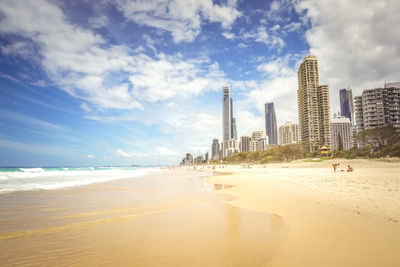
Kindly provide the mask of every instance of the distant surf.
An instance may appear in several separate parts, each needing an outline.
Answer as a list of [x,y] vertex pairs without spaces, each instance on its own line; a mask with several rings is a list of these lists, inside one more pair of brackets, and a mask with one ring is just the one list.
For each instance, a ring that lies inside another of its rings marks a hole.
[[129,167],[59,167],[55,168],[0,168],[0,193],[4,193],[18,191],[35,190],[42,189],[46,190],[77,186],[120,179],[143,176],[150,172],[151,168]]

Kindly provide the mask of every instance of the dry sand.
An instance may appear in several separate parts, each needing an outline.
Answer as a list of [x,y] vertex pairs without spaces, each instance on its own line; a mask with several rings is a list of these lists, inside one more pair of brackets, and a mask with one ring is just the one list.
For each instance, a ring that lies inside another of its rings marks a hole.
[[239,198],[228,203],[235,206],[261,212],[273,213],[282,217],[288,225],[289,232],[278,254],[267,266],[400,266],[400,163],[363,160],[339,161],[340,165],[338,169],[346,169],[349,163],[356,170],[352,173],[340,172],[334,173],[331,164],[338,162],[332,160],[320,162],[296,162],[285,164],[273,164],[254,166],[250,169],[244,169],[239,166],[228,166],[222,169],[217,167],[216,171],[231,172],[231,175],[218,175],[210,178],[208,182],[235,185],[219,193],[226,193]]

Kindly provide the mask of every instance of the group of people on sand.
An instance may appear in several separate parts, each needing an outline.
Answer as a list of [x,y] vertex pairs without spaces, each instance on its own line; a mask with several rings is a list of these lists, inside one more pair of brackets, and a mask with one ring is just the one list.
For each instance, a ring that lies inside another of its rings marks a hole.
[[[332,164],[332,166],[335,173],[337,169],[340,164],[339,163],[336,163]],[[347,167],[347,172],[353,172],[354,170],[349,164]],[[345,170],[339,170],[342,172]]]

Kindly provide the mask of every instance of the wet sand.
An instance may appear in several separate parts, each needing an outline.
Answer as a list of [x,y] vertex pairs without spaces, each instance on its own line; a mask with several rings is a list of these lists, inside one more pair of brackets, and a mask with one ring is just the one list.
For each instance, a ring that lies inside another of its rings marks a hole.
[[400,162],[395,163],[363,160],[340,161],[339,170],[346,168],[349,163],[356,170],[352,173],[340,172],[334,173],[331,165],[335,161],[313,162],[296,162],[284,164],[273,164],[254,166],[250,169],[243,169],[239,166],[230,166],[216,171],[229,172],[234,174],[214,176],[208,179],[210,183],[229,184],[235,186],[223,191],[238,198],[230,203],[237,207],[249,209],[255,211],[273,213],[283,218],[287,223],[289,231],[285,240],[278,253],[266,266],[400,266],[400,191]]
[[277,254],[288,231],[286,221],[279,215],[239,208],[230,204],[236,197],[214,193],[233,189],[222,183],[212,184],[206,183],[205,173],[183,170],[158,170],[145,177],[120,180],[61,190],[18,192],[0,195],[0,262],[2,266],[91,266],[95,265],[106,266],[262,266],[268,264]]

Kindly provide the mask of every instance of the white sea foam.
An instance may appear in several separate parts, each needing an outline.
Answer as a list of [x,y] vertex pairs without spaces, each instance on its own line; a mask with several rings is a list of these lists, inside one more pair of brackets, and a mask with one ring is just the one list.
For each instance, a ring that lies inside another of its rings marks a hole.
[[149,173],[151,169],[137,168],[139,169],[110,168],[97,170],[94,168],[85,168],[82,170],[63,170],[66,168],[51,169],[33,168],[29,168],[29,172],[20,167],[21,171],[15,172],[0,173],[0,192],[4,193],[8,192],[25,190],[50,189],[56,189],[75,186],[78,186],[107,181],[120,179],[136,177],[145,175]]
[[29,172],[38,173],[46,171],[42,168],[19,168],[21,171],[25,172]]

